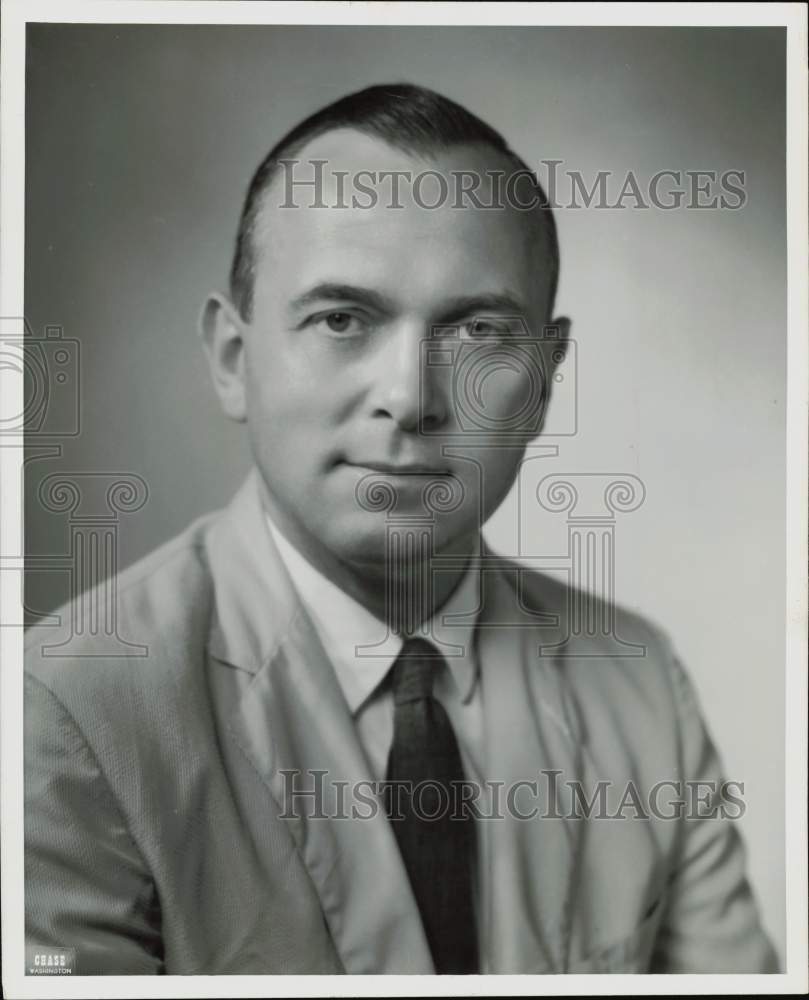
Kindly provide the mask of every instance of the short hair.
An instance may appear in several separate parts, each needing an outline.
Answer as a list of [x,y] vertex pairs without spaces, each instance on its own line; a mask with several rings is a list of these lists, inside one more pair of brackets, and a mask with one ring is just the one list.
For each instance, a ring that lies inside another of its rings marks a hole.
[[293,159],[312,139],[341,128],[349,128],[384,142],[404,152],[426,155],[460,145],[481,144],[492,148],[510,161],[515,171],[531,179],[536,197],[535,211],[550,259],[548,310],[552,311],[558,282],[559,252],[556,227],[551,208],[536,175],[519,156],[513,152],[499,133],[461,105],[428,88],[406,83],[375,85],[343,97],[317,111],[294,127],[270,150],[256,170],[249,185],[240,217],[230,275],[230,296],[245,321],[251,319],[257,254],[254,239],[261,210],[262,196],[284,160]]

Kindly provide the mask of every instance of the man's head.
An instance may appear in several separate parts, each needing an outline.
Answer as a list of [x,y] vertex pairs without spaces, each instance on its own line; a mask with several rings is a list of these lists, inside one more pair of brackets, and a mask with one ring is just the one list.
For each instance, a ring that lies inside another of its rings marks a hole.
[[[494,130],[457,104],[430,91],[409,85],[382,85],[343,98],[298,125],[275,146],[256,171],[244,205],[231,272],[230,297],[211,295],[203,311],[201,327],[216,387],[227,416],[247,423],[253,452],[267,486],[274,514],[287,534],[311,555],[320,548],[345,564],[379,566],[386,562],[386,511],[374,509],[371,474],[395,496],[395,516],[431,515],[439,549],[463,548],[509,491],[524,453],[513,435],[513,417],[547,401],[552,367],[546,356],[539,381],[528,344],[551,320],[558,273],[558,251],[553,218],[533,174]],[[438,483],[439,503],[425,506],[424,489]],[[484,414],[479,425],[468,426],[469,400]]]

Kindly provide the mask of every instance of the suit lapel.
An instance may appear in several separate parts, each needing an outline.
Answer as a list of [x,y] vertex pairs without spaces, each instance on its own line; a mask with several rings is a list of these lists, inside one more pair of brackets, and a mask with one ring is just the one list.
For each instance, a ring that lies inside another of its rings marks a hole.
[[[564,972],[569,951],[574,882],[583,823],[563,818],[570,811],[564,780],[579,773],[581,740],[566,704],[562,679],[553,660],[539,655],[539,642],[555,642],[558,628],[541,619],[539,628],[522,625],[486,627],[488,622],[514,622],[518,604],[512,571],[495,572],[480,622],[479,639],[488,779],[503,782],[500,809],[503,818],[486,823],[484,833],[488,868],[486,918],[492,972]],[[555,789],[559,792],[555,807],[548,791]],[[519,818],[531,813],[536,808],[539,812],[535,818]],[[537,783],[516,788],[519,781]],[[514,790],[509,803],[508,788]]]
[[333,669],[283,567],[264,520],[258,474],[256,469],[210,535],[209,552],[215,589],[215,605],[209,647],[213,657],[253,674],[230,721],[232,734],[278,806],[318,894],[325,918],[346,973],[429,973],[434,970],[417,909],[389,822],[371,785],[371,773]]

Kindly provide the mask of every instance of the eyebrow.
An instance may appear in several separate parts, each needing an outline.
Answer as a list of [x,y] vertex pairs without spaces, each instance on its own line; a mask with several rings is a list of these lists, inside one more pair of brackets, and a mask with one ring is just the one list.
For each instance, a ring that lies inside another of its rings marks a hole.
[[[529,312],[524,302],[509,290],[501,292],[483,293],[453,298],[442,304],[439,315],[434,318],[438,323],[451,323],[460,319],[482,313],[497,314],[505,316],[523,315]],[[323,282],[314,286],[293,299],[290,304],[290,310],[295,311],[325,300],[356,303],[383,312],[392,313],[397,310],[394,300],[383,294],[364,287],[334,282]]]
[[451,300],[443,306],[439,322],[449,323],[470,316],[481,313],[495,314],[512,317],[516,315],[525,315],[528,311],[526,304],[522,302],[520,298],[509,291],[499,293],[486,293],[459,297]]
[[348,301],[367,306],[380,311],[394,311],[394,305],[391,299],[370,289],[341,283],[326,282],[317,284],[291,301],[290,308],[295,311],[323,300],[331,300],[343,302]]

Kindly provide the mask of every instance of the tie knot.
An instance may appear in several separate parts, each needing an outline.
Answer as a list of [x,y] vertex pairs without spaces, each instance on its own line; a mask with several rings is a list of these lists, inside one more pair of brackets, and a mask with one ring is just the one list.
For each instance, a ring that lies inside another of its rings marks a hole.
[[441,653],[425,639],[413,638],[406,641],[393,666],[392,675],[392,684],[395,704],[400,705],[404,703],[430,698],[432,694],[435,673],[445,661]]

